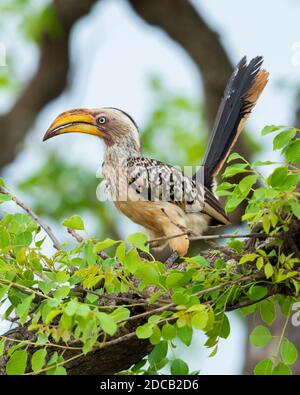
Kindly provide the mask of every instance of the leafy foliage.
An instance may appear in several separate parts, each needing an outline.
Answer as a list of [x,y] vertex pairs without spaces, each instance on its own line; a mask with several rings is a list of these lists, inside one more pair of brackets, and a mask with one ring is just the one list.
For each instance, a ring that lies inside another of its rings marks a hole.
[[[66,364],[93,351],[107,347],[116,338],[121,341],[129,334],[148,340],[154,346],[148,356],[131,368],[130,374],[153,374],[168,368],[171,374],[198,374],[190,371],[188,365],[176,355],[176,339],[186,347],[190,346],[194,332],[200,330],[207,336],[205,346],[211,349],[211,357],[217,353],[219,340],[229,338],[230,326],[226,311],[240,308],[244,316],[258,311],[266,325],[271,325],[276,317],[276,305],[289,322],[292,303],[298,298],[299,286],[299,259],[292,253],[287,251],[280,234],[288,232],[293,223],[298,220],[298,194],[296,187],[299,177],[299,169],[289,160],[296,157],[292,148],[298,140],[290,129],[272,127],[264,130],[262,134],[278,132],[274,140],[274,147],[286,155],[287,163],[280,163],[267,178],[257,171],[258,166],[270,164],[257,162],[252,165],[235,153],[227,161],[239,160],[224,171],[224,178],[228,179],[238,172],[246,172],[246,176],[236,185],[226,181],[218,187],[218,193],[227,196],[226,209],[233,210],[245,198],[248,202],[244,218],[252,229],[260,225],[264,243],[258,248],[245,252],[245,241],[230,240],[227,246],[215,251],[212,257],[198,255],[184,259],[184,264],[179,267],[168,268],[151,255],[147,237],[140,233],[131,234],[127,240],[84,238],[71,248],[66,246],[52,254],[46,253],[43,246],[45,240],[38,223],[26,213],[5,213],[0,221],[0,302],[5,309],[4,318],[27,328],[28,337],[21,339],[0,335],[0,355],[7,357],[6,374],[67,374]],[[285,324],[279,339],[274,338],[268,326],[260,325],[254,329],[250,336],[250,343],[256,347],[265,347],[275,340],[278,344],[276,353],[258,364],[254,369],[254,374],[290,374],[292,366],[298,358],[298,351],[294,344],[285,337]],[[87,228],[80,216],[74,214],[64,221],[64,225],[76,232]],[[0,203],[4,205],[14,198],[1,181]],[[276,181],[279,170],[281,182]]]

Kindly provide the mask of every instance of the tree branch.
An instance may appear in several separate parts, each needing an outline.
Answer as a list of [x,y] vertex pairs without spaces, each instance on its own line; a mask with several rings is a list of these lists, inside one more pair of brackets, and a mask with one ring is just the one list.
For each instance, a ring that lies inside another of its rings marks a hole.
[[18,198],[7,190],[7,189],[2,186],[0,186],[0,193],[10,196],[13,201],[33,218],[34,221],[46,232],[49,237],[53,242],[53,247],[57,249],[61,251],[62,247],[60,243],[54,234],[52,230],[49,225],[45,224],[43,220],[37,216],[37,214]]

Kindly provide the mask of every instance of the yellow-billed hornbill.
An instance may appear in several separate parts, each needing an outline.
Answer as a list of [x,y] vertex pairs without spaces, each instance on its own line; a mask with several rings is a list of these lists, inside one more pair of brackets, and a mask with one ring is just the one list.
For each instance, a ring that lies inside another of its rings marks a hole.
[[[154,159],[142,157],[139,134],[137,126],[131,117],[121,110],[113,108],[85,109],[76,109],[62,113],[53,122],[44,136],[44,140],[61,134],[76,132],[90,134],[102,138],[105,144],[104,160],[102,166],[102,173],[111,197],[117,208],[134,222],[143,226],[153,239],[174,236],[185,230],[198,235],[207,229],[209,223],[225,225],[231,223],[213,192],[214,180],[224,164],[243,127],[248,116],[268,81],[268,72],[260,68],[264,58],[256,57],[248,64],[245,56],[236,67],[229,81],[219,108],[203,164],[204,176],[201,181],[198,171],[193,177],[186,176],[178,169]],[[176,256],[186,255],[189,245],[188,235],[185,234],[168,240],[169,245]],[[160,247],[166,243],[162,241],[155,246]]]

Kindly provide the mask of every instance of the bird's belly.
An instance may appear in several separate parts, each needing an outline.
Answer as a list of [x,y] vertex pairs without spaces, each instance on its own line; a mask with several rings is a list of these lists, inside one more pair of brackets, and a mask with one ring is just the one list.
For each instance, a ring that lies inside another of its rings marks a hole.
[[152,231],[157,232],[163,232],[164,227],[171,221],[181,226],[186,226],[185,220],[186,216],[185,212],[178,206],[168,202],[155,201],[138,201],[134,202],[130,201],[125,201],[123,202],[115,202],[116,207],[120,211],[134,222]]
[[187,228],[193,232],[194,233],[200,235],[207,230],[209,223],[209,216],[206,215],[200,212],[198,213],[188,213],[186,214],[186,218]]
[[115,202],[116,207],[120,211],[134,222],[152,231],[165,233],[163,231],[166,224],[172,222],[172,223],[180,226],[192,231],[193,233],[200,234],[207,230],[209,222],[209,217],[202,213],[186,213],[178,206],[172,203],[159,201],[155,202],[151,201],[141,201],[135,202],[127,201],[125,202]]

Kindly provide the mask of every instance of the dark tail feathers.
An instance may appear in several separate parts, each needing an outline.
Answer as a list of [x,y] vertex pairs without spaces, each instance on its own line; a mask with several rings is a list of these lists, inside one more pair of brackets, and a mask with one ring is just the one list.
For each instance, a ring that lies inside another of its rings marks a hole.
[[246,57],[243,57],[235,69],[226,87],[223,98],[219,107],[215,122],[203,163],[205,179],[205,186],[211,190],[213,181],[223,166],[233,146],[237,140],[250,113],[256,103],[268,80],[268,72],[260,68],[264,59],[259,56],[251,60],[248,66]]

